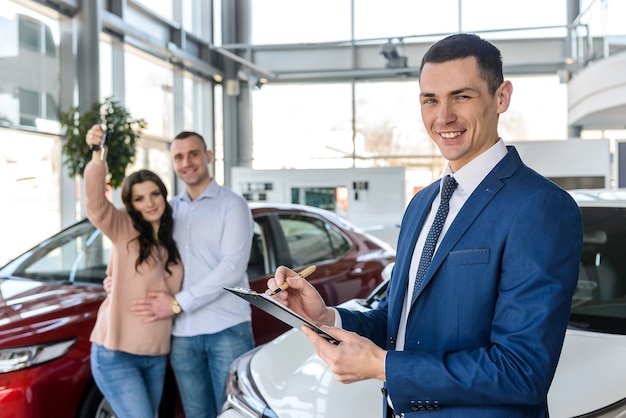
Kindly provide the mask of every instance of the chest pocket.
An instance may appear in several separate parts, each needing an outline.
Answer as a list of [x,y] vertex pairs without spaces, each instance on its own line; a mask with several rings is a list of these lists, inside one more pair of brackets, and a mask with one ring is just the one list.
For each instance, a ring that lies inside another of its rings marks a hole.
[[490,259],[491,251],[487,248],[477,248],[471,249],[457,250],[449,252],[447,259],[447,263],[451,265],[477,264],[488,263]]

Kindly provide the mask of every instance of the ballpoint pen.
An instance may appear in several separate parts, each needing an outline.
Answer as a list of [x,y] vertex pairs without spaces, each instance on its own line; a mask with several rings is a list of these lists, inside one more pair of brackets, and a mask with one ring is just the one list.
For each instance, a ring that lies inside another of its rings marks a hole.
[[[316,265],[312,265],[308,267],[297,273],[298,276],[302,278],[306,278],[316,270]],[[280,292],[287,289],[289,286],[287,282],[285,281],[284,283],[269,294],[271,296],[275,295]]]

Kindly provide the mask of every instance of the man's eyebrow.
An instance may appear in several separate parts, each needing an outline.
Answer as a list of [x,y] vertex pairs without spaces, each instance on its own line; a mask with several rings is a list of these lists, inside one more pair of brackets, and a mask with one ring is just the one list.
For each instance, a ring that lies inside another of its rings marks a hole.
[[[453,96],[469,92],[478,93],[478,90],[475,89],[470,87],[463,87],[458,89],[450,91],[450,92],[445,95],[448,96]],[[424,93],[420,93],[420,97],[425,97],[429,98],[436,97],[436,93],[422,92]]]
[[452,96],[464,93],[471,92],[477,93],[478,92],[476,89],[469,87],[464,87],[459,89],[451,91],[451,92],[448,94]]

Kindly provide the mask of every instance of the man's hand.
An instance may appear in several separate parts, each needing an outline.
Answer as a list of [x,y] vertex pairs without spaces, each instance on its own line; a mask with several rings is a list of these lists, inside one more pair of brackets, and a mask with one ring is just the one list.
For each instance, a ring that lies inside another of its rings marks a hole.
[[314,287],[305,279],[299,276],[295,271],[283,266],[279,266],[275,273],[275,277],[269,279],[267,283],[268,289],[268,294],[286,282],[289,286],[288,288],[271,297],[275,298],[289,308],[317,325],[334,325],[335,317],[334,311],[326,306],[322,298]]
[[308,327],[303,325],[302,330],[313,344],[319,357],[327,364],[339,382],[344,383],[350,383],[373,378],[384,382],[386,380],[385,373],[385,363],[386,351],[377,346],[371,341],[352,332],[332,327],[322,327],[322,329],[340,341],[339,345],[332,344]]
[[107,276],[103,281],[103,287],[106,293],[109,294],[111,293],[113,285],[113,280],[111,277]]
[[173,296],[163,291],[152,291],[147,293],[147,297],[145,298],[133,300],[131,308],[133,313],[138,316],[144,316],[145,318],[142,322],[153,322],[159,320],[170,318],[175,315],[173,314],[172,307]]

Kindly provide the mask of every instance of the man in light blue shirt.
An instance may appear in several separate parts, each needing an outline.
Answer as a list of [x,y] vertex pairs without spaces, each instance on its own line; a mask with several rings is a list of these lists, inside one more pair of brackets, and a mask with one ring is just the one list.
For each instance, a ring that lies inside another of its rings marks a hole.
[[251,309],[247,302],[223,290],[224,287],[249,287],[246,269],[250,253],[253,230],[253,219],[248,205],[244,198],[231,190],[217,184],[210,175],[208,166],[214,157],[200,134],[184,131],[175,137],[170,148],[176,174],[186,184],[186,190],[170,201],[174,212],[174,235],[184,268],[183,289],[173,297],[161,292],[150,292],[147,299],[136,301],[133,309],[137,314],[150,315],[156,319],[175,315],[170,359],[176,378],[186,418],[204,418],[215,417],[221,404],[225,383],[230,366],[234,359],[254,347],[251,323]]

